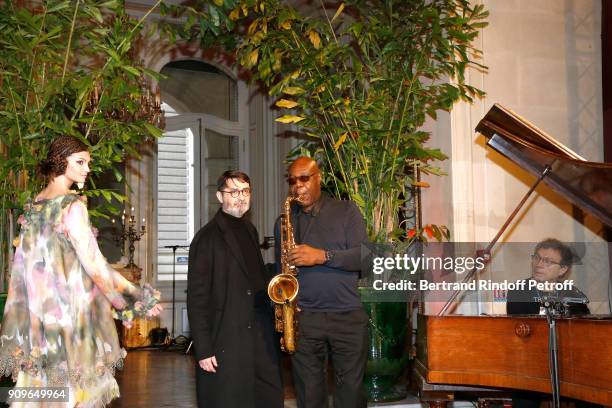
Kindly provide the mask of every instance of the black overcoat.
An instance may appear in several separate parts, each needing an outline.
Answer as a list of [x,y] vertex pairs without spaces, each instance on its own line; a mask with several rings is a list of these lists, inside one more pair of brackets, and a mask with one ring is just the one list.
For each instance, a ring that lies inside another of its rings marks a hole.
[[[253,299],[254,294],[249,284],[248,273],[256,269],[264,273],[263,260],[258,250],[260,268],[248,268],[237,240],[220,211],[195,236],[190,246],[189,257],[187,303],[188,315],[196,362],[196,382],[198,398],[198,407],[203,408],[247,408],[255,406],[254,400],[261,397],[254,395],[254,373],[255,359],[254,344],[255,313]],[[216,373],[205,372],[197,365],[197,361],[215,355],[219,366]],[[254,243],[258,244],[258,234],[251,222],[245,221]],[[270,324],[271,330],[263,333],[268,342],[275,342],[273,328]]]

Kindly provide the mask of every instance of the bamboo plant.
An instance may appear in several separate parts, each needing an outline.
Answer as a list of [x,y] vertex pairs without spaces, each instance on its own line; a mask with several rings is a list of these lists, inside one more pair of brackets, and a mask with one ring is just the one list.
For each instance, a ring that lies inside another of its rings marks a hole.
[[[322,7],[320,15],[303,17],[293,10],[282,7],[271,17],[253,20],[239,51],[242,63],[255,71],[255,77],[267,84],[271,95],[278,97],[276,106],[293,111],[277,119],[284,123],[294,123],[316,142],[303,146],[326,164],[326,174],[337,195],[348,197],[357,203],[363,213],[371,240],[378,242],[395,241],[406,233],[400,227],[399,209],[403,207],[410,186],[421,186],[410,171],[416,166],[421,172],[441,174],[434,161],[445,159],[444,153],[424,145],[430,135],[421,129],[428,115],[435,118],[438,111],[451,109],[455,101],[482,95],[481,91],[464,82],[464,71],[469,64],[479,65],[468,57],[475,52],[471,44],[482,26],[486,13],[481,5],[473,6],[466,0],[409,1],[395,0],[376,1],[350,0],[340,4],[335,10]],[[440,237],[447,231],[435,226],[429,226]]]
[[470,100],[484,93],[466,83],[464,73],[469,66],[484,69],[477,61],[478,52],[472,45],[488,14],[482,5],[473,5],[467,0],[349,0],[331,5],[321,0],[318,8],[305,15],[281,1],[230,0],[196,1],[187,8],[169,7],[168,12],[187,16],[184,25],[176,28],[175,33],[187,40],[199,39],[204,46],[217,44],[235,52],[238,61],[276,100],[276,106],[287,111],[277,121],[293,124],[311,139],[301,144],[296,154],[310,154],[322,161],[326,184],[338,196],[353,199],[362,211],[370,238],[375,242],[387,242],[413,238],[448,238],[448,229],[430,224],[418,231],[402,228],[400,212],[412,187],[426,187],[413,176],[415,167],[421,173],[442,174],[435,162],[447,158],[441,151],[425,146],[430,135],[421,129],[427,117],[435,118],[439,110],[449,111],[458,99]]
[[[63,0],[46,0],[29,4],[7,0],[0,5],[0,270],[6,274],[10,251],[10,238],[13,233],[12,222],[26,201],[42,188],[44,182],[36,173],[36,167],[45,156],[47,146],[56,136],[65,134],[80,138],[91,146],[93,175],[110,169],[120,181],[122,164],[128,155],[139,157],[136,147],[147,139],[161,135],[161,131],[148,122],[148,118],[138,116],[140,99],[143,92],[142,80],[145,75],[156,75],[138,64],[134,45],[141,34],[144,17],[137,21],[126,14],[121,1]],[[90,186],[84,194],[103,197],[110,203],[112,198],[124,200],[122,192],[96,188],[95,181],[89,178]],[[110,206],[92,209],[92,216],[102,216],[119,210]]]

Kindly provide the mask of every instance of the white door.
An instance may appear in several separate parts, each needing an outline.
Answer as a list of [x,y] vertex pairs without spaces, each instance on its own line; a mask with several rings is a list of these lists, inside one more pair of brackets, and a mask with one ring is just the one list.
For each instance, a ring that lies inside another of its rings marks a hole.
[[187,272],[187,249],[177,249],[176,257],[174,266],[171,245],[188,246],[196,232],[212,218],[219,207],[215,196],[217,179],[225,170],[243,168],[245,160],[244,147],[244,130],[240,123],[224,120],[210,115],[190,113],[166,117],[166,132],[158,142],[157,173],[157,211],[158,231],[157,238],[158,280],[172,280],[173,268],[175,268],[176,280],[185,280]]

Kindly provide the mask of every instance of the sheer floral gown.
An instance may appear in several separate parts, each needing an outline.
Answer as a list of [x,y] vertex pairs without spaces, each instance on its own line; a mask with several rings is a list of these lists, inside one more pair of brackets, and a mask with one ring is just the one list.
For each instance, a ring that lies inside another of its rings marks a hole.
[[126,352],[120,347],[113,317],[128,321],[137,316],[144,316],[159,300],[159,294],[149,286],[142,288],[133,285],[110,267],[100,251],[91,227],[86,206],[76,194],[69,194],[27,205],[21,222],[20,241],[17,245],[12,267],[8,293],[0,336],[0,375],[12,377],[18,387],[69,387],[69,403],[44,403],[42,398],[35,403],[15,402],[12,407],[41,406],[64,407],[103,407],[120,394],[114,375],[115,368],[121,368]]

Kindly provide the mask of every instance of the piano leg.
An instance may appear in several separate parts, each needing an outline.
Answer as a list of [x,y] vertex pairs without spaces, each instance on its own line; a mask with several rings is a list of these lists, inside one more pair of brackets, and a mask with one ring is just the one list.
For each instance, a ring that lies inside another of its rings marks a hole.
[[421,401],[428,404],[430,408],[446,408],[448,403],[454,400],[454,392],[438,391],[421,391],[420,396]]

